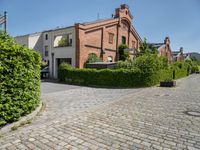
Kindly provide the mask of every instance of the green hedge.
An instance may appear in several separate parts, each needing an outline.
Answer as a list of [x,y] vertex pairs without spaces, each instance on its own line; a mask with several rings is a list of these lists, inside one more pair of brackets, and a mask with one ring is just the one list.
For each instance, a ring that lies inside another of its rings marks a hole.
[[[173,75],[175,80],[176,79],[184,77],[188,75],[189,74],[187,70],[188,65],[184,63],[181,67],[176,64],[161,70],[155,70],[156,66],[154,69],[150,68],[146,68],[143,70],[136,68],[138,69],[104,69],[100,70],[92,69],[80,69],[69,67],[69,65],[64,64],[60,65],[59,70],[59,77],[60,81],[69,83],[73,84],[84,85],[106,86],[117,87],[147,87],[152,86],[157,84],[162,80],[173,80]],[[174,75],[173,74],[174,71]]]
[[59,70],[59,77],[60,81],[63,81],[69,83],[81,85],[93,85],[104,86],[123,87],[138,87],[155,85],[157,83],[157,79],[156,78],[157,74],[154,74],[147,76],[139,71],[141,70],[116,69],[115,70],[107,69],[98,70],[94,69],[75,69],[77,68],[72,69],[64,68],[61,66]]
[[0,33],[0,126],[10,123],[17,120],[22,116],[27,114],[34,110],[38,106],[40,99],[40,66],[41,58],[40,54],[35,51],[19,45],[15,43],[13,39],[7,35]]

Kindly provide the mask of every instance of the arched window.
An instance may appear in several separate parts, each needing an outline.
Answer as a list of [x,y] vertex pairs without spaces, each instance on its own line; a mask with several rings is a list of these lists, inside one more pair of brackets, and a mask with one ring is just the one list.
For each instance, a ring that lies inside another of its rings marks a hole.
[[109,62],[113,62],[113,57],[112,56],[108,56],[107,61]]

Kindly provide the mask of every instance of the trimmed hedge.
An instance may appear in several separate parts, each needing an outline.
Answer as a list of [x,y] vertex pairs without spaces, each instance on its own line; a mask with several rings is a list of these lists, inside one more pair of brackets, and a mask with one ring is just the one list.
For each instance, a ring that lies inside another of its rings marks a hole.
[[[69,65],[64,64],[60,65],[59,69],[59,73],[58,76],[61,82],[66,82],[71,84],[86,85],[104,86],[117,87],[147,87],[152,86],[157,84],[162,80],[169,80],[173,79],[173,75],[175,80],[176,79],[189,75],[187,68],[189,66],[183,62],[183,66],[181,68],[176,64],[172,66],[159,70],[154,70],[158,67],[154,64],[155,68],[150,68],[146,67],[142,70],[136,67],[136,69],[104,69],[100,70],[92,69],[80,69],[69,67]],[[151,59],[149,59],[149,62],[151,62]],[[140,62],[142,61],[137,61]]]
[[38,106],[40,99],[40,66],[41,58],[40,54],[35,51],[19,45],[15,43],[13,39],[7,35],[0,33],[0,126],[16,121],[22,116],[27,114],[34,110]]
[[75,69],[65,68],[61,65],[60,69],[59,70],[59,77],[60,81],[63,81],[69,83],[81,85],[94,85],[103,86],[122,87],[133,87],[150,86],[156,84],[157,80],[155,80],[156,74],[152,74],[151,76],[145,76],[147,75],[141,73],[140,70],[136,70],[118,69],[113,69],[115,70],[107,69],[98,70],[94,69]]

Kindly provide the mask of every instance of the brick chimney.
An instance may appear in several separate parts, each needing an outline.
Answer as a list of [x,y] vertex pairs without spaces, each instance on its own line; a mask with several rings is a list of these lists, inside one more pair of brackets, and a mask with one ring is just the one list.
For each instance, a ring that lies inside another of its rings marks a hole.
[[169,45],[170,45],[170,38],[168,37],[166,37],[164,41],[164,44]]
[[180,53],[183,54],[183,47],[180,47]]
[[120,5],[120,8],[116,8],[115,11],[114,19],[115,18],[119,18],[125,15],[128,15],[132,21],[133,17],[129,9],[129,6],[125,4],[121,4],[123,5]]

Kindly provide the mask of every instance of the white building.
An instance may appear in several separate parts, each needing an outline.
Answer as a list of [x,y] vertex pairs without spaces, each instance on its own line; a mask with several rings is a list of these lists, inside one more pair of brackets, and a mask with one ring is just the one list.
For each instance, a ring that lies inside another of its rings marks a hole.
[[22,45],[24,45],[31,49],[34,49],[40,52],[42,55],[43,60],[44,60],[50,63],[49,64],[50,77],[57,78],[58,67],[62,62],[66,62],[70,64],[75,67],[76,57],[76,45],[75,38],[76,40],[75,33],[75,28],[76,27],[72,26],[73,27],[59,28],[38,33],[30,34],[22,36],[19,36],[15,37],[16,42]]

